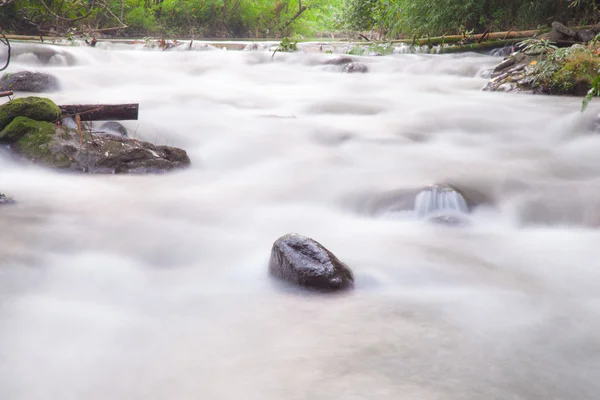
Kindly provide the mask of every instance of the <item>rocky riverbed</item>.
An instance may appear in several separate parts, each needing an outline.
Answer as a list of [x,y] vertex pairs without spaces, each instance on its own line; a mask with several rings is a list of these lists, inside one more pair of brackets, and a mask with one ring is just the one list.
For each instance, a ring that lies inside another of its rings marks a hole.
[[514,48],[515,51],[509,54],[493,69],[490,80],[484,90],[493,91],[545,94],[574,95],[581,96],[585,95],[591,87],[600,69],[600,60],[598,46],[592,42],[596,34],[600,33],[600,27],[575,31],[555,21],[551,32],[523,42]]

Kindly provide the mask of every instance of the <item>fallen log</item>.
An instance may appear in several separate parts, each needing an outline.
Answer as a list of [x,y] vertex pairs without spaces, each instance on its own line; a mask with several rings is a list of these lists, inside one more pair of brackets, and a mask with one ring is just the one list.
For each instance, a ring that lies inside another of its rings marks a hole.
[[137,120],[139,112],[139,104],[133,104],[85,105],[59,105],[59,109],[64,117],[79,115],[81,121],[107,121],[130,120]]
[[[413,38],[400,39],[391,41],[393,43],[402,43],[423,46],[430,45],[432,46],[456,43],[467,39],[476,42],[482,38],[485,34],[485,38],[481,42],[484,40],[500,39],[504,40],[518,38],[526,38],[535,37],[544,33],[550,32],[553,29],[547,28],[541,29],[518,31],[489,32],[480,34],[476,34],[468,36],[462,35],[451,35],[431,37],[424,37],[415,39]],[[600,31],[600,25],[584,25],[570,28],[576,31],[587,29],[590,29],[594,31]]]
[[461,45],[452,45],[445,47],[440,48],[438,54],[448,54],[464,52],[473,52],[486,51],[507,46],[513,45],[525,39],[523,38],[515,38],[517,39],[502,40],[488,41],[480,43],[476,43]]
[[4,92],[0,92],[0,97],[5,97],[14,95],[13,94],[13,92],[11,91],[2,91]]
[[469,36],[457,35],[452,35],[413,39],[405,39],[393,40],[392,43],[399,43],[412,44],[422,46],[428,45],[437,46],[435,45],[451,44],[467,40],[471,40],[473,44],[485,35],[485,40],[501,39],[503,40],[515,38],[524,38],[533,37],[545,32],[549,31],[548,29],[544,30],[540,29],[540,30],[515,31],[495,32],[490,32],[481,34],[477,34]]

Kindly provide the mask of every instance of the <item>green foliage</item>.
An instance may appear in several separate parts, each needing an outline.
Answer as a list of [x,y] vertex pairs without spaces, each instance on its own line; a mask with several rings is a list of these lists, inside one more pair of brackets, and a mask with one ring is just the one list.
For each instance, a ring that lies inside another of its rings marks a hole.
[[595,77],[590,89],[589,89],[582,102],[582,107],[581,112],[585,111],[594,96],[599,96],[600,94],[600,74],[599,75]]
[[412,36],[429,34],[433,36],[448,34],[466,34],[470,31],[482,32],[489,28],[497,31],[534,28],[548,25],[556,19],[568,24],[575,23],[594,22],[598,11],[594,1],[588,0],[559,1],[555,0],[507,0],[503,1],[491,0],[346,0],[344,14],[348,27],[360,30],[378,29],[386,32],[389,37],[404,35]]
[[273,58],[277,51],[278,52],[293,52],[298,51],[297,42],[298,41],[292,42],[290,38],[286,37],[280,42],[280,43],[273,53],[271,58]]
[[[127,36],[167,35],[193,37],[237,37],[241,38],[260,37],[283,37],[295,34],[311,35],[316,32],[333,31],[340,25],[339,13],[335,11],[341,8],[344,0],[96,0],[96,6],[86,18],[78,19],[87,15],[90,2],[78,0],[63,0],[59,1],[45,0],[52,12],[45,9],[39,0],[19,0],[3,8],[0,14],[0,25],[18,33],[38,34],[38,29],[45,31],[52,30],[60,34],[68,34],[68,30],[74,28],[70,34],[74,37],[96,29],[116,28],[103,33],[116,33]],[[77,19],[76,21],[57,19],[52,13],[66,19]]]
[[528,74],[533,80],[534,87],[538,87],[547,92],[557,94],[566,94],[585,95],[582,107],[582,111],[586,108],[593,96],[598,94],[598,84],[597,77],[600,66],[600,59],[593,48],[579,45],[563,48],[559,48],[545,41],[531,39],[520,43],[524,45],[523,51],[537,56],[528,67]]

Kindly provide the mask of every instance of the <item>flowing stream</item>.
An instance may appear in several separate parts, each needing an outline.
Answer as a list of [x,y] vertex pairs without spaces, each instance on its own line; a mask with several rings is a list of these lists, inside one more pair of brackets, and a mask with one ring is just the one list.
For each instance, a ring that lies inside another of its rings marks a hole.
[[[193,164],[188,170],[162,175],[80,175],[60,173],[17,161],[7,151],[0,152],[0,191],[16,199],[19,204],[0,208],[0,398],[8,400],[202,399],[261,400],[411,399],[426,400],[597,400],[600,392],[600,136],[593,130],[598,104],[580,114],[581,99],[482,92],[487,72],[502,58],[483,55],[397,55],[357,58],[370,68],[367,74],[344,74],[324,62],[335,54],[277,53],[273,59],[269,51],[150,51],[129,45],[100,45],[96,48],[59,47],[61,53],[42,62],[33,52],[17,51],[8,72],[26,69],[51,73],[60,79],[62,90],[48,95],[58,104],[140,103],[140,120],[123,122],[133,138],[185,148]],[[267,265],[273,241],[290,231],[309,236],[324,244],[355,272],[356,288],[343,294],[321,295],[293,290],[268,278]],[[453,227],[421,221],[411,210],[415,190],[433,183],[453,183],[478,203],[465,227]]]

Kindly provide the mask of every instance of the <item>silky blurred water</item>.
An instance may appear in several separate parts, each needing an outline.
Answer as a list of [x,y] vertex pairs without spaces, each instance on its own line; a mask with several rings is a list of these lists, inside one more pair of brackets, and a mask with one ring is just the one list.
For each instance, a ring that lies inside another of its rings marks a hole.
[[[319,399],[512,400],[597,399],[600,388],[600,194],[600,137],[591,130],[598,106],[580,114],[580,99],[481,92],[486,74],[501,58],[482,55],[399,55],[359,58],[371,70],[366,74],[342,74],[339,67],[322,63],[336,55],[255,51],[145,51],[139,46],[98,44],[98,48],[60,47],[59,54],[42,61],[31,51],[17,50],[8,72],[26,69],[51,73],[59,78],[63,90],[48,95],[58,104],[140,103],[140,120],[123,122],[132,138],[185,148],[193,164],[189,169],[165,175],[73,175],[52,171],[17,161],[6,151],[0,152],[0,191],[18,200],[18,205],[0,208],[0,398],[9,400],[74,399]],[[273,282],[266,273],[272,242],[289,231],[309,236],[324,244],[355,272],[356,290],[331,297],[296,291]],[[459,228],[423,222],[410,211],[416,190],[433,183],[449,183],[463,189],[467,200],[479,199],[467,225]]]

